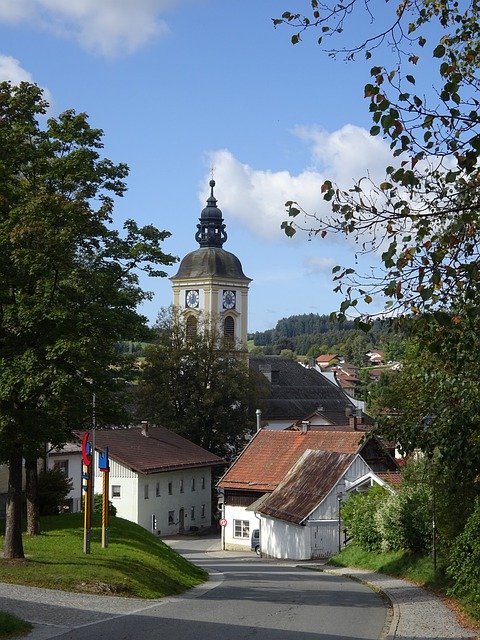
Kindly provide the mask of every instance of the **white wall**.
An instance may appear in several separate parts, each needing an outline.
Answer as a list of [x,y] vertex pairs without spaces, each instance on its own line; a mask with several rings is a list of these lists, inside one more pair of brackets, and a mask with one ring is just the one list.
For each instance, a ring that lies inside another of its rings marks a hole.
[[263,555],[270,557],[281,559],[302,560],[311,558],[310,531],[308,526],[301,526],[284,521],[273,519],[262,515],[260,530],[261,550]]
[[[138,524],[152,532],[152,515],[155,515],[156,527],[155,534],[164,536],[177,534],[181,530],[180,515],[183,508],[183,529],[188,532],[192,527],[204,528],[211,526],[211,467],[205,467],[153,474],[139,476],[137,496],[138,506]],[[169,514],[173,510],[173,523],[169,523]],[[169,482],[172,482],[172,494],[169,493]],[[148,485],[148,498],[145,497],[145,489]],[[159,486],[159,496],[157,496],[157,482]],[[195,481],[194,490],[192,480]],[[183,479],[183,492],[181,491],[182,485]]]
[[[224,548],[227,550],[251,550],[251,534],[254,529],[260,529],[259,520],[252,511],[247,511],[245,507],[235,506],[230,506],[226,505],[225,508],[224,516],[227,521],[227,525],[223,529],[222,535],[224,536]],[[235,520],[249,521],[249,535],[245,538],[235,537]]]

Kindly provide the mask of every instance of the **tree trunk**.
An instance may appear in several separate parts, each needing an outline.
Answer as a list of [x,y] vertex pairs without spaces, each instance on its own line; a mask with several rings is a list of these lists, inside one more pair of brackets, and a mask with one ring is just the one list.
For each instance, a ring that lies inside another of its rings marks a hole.
[[26,496],[27,518],[27,525],[26,527],[28,535],[38,535],[40,532],[40,514],[38,494],[38,474],[37,459],[33,460],[25,460],[26,480]]
[[22,457],[20,453],[10,458],[8,465],[9,469],[8,492],[6,508],[5,538],[4,545],[4,559],[24,558],[22,535]]

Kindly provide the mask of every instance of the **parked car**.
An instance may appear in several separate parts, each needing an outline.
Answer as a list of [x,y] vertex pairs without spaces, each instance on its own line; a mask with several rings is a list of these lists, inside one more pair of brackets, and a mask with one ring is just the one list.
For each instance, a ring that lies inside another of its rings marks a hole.
[[260,540],[260,530],[255,528],[252,532],[251,539],[251,550],[255,552],[257,555],[261,555]]

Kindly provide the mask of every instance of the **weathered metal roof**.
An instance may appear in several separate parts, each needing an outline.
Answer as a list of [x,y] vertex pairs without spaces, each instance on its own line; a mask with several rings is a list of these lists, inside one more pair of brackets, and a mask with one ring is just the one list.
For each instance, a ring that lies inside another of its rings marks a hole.
[[316,450],[307,450],[287,474],[285,478],[257,509],[259,513],[268,516],[297,524],[301,524],[323,501],[339,481],[354,460],[356,456],[351,454]]

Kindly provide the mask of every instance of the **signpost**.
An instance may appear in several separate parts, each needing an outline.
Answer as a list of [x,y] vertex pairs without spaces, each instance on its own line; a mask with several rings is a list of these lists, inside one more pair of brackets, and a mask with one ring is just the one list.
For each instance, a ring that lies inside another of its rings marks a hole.
[[225,527],[227,524],[227,520],[223,518],[222,517],[219,521],[219,525],[222,527]]

